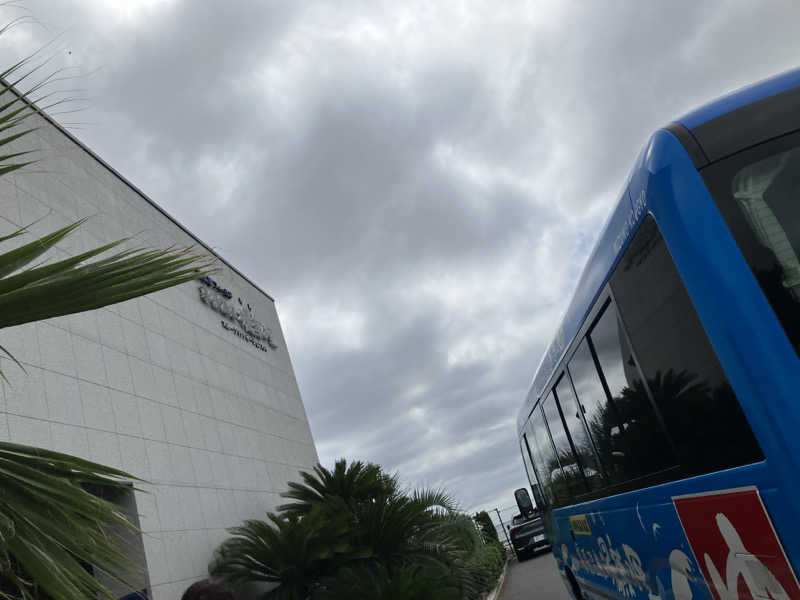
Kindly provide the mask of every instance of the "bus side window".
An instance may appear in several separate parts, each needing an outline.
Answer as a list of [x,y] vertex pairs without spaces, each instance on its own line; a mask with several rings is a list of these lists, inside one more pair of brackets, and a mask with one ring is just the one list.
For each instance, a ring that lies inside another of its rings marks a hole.
[[611,278],[611,286],[620,312],[652,397],[659,409],[674,444],[682,467],[682,476],[705,473],[761,460],[763,456],[697,315],[654,219],[649,215],[640,227]]
[[523,438],[526,442],[531,460],[531,466],[535,475],[534,480],[538,482],[539,486],[539,490],[543,501],[541,506],[552,505],[554,499],[551,492],[551,488],[548,484],[544,477],[545,473],[544,463],[538,447],[531,420],[533,415],[539,412],[538,406],[533,412],[525,426],[525,432]]
[[525,435],[524,433],[520,441],[520,448],[522,456],[524,467],[529,481],[532,485],[536,481],[536,477],[533,471],[532,465],[528,456],[526,445]]
[[540,486],[538,482],[536,474],[533,468],[532,460],[530,452],[530,445],[527,438],[527,434],[523,434],[520,446],[523,458],[523,461],[536,505],[539,510],[541,510],[547,506],[547,502],[542,495]]
[[554,389],[557,400],[560,406],[564,421],[569,432],[579,462],[590,490],[598,489],[604,484],[594,447],[586,429],[581,408],[578,403],[568,373],[563,373]]
[[544,414],[559,461],[564,479],[564,484],[569,495],[574,496],[587,492],[587,486],[585,481],[582,467],[575,453],[562,420],[554,395],[551,391],[542,403]]
[[534,465],[546,495],[556,504],[563,504],[568,498],[566,482],[558,457],[553,447],[540,405],[537,405],[530,418],[529,423],[531,436],[528,438],[534,441],[535,448],[534,453]]
[[607,409],[613,412],[622,430],[620,438],[625,438],[619,446],[632,453],[630,457],[623,461],[629,478],[633,476],[642,476],[662,470],[676,463],[664,431],[654,410],[648,392],[641,379],[635,358],[629,347],[622,323],[618,316],[613,303],[609,302],[589,334],[605,384],[608,400]]
[[618,483],[630,479],[633,475],[627,465],[630,460],[631,453],[622,436],[622,430],[613,407],[608,401],[602,382],[598,374],[588,341],[583,339],[568,363],[568,371],[574,384],[575,392],[603,469],[611,483]]

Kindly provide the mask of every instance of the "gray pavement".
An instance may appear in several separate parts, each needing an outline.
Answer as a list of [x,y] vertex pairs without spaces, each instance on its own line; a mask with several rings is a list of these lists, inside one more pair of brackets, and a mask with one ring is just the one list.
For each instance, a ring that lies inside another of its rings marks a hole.
[[513,556],[509,563],[505,582],[498,600],[572,600],[559,573],[552,553],[548,552],[519,563]]

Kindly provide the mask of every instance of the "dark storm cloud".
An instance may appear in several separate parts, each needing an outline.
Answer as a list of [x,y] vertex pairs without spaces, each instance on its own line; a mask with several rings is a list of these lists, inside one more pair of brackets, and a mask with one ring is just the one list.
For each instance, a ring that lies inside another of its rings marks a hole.
[[414,483],[445,484],[466,507],[511,503],[511,491],[525,482],[514,427],[516,413],[585,259],[637,153],[651,131],[704,100],[794,65],[798,7],[792,2],[660,3],[406,3],[384,2],[298,3],[152,1],[143,3],[30,1],[30,9],[50,27],[12,37],[17,52],[61,30],[62,61],[82,67],[90,101],[79,137],[276,298],[318,449],[325,464],[340,455],[377,461]]

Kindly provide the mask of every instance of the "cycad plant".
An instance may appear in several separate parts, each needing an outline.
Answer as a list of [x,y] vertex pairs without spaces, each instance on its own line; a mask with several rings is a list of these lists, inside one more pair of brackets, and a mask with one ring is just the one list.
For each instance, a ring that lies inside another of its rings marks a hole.
[[311,473],[300,472],[302,482],[288,482],[288,491],[281,496],[294,501],[282,505],[278,508],[282,513],[289,514],[305,515],[314,507],[327,505],[328,501],[342,502],[351,510],[360,505],[380,497],[387,497],[398,492],[398,483],[396,477],[384,473],[379,465],[355,460],[349,464],[344,460],[338,460],[332,471],[317,464]]
[[[131,526],[115,505],[88,492],[89,487],[126,485],[136,479],[125,472],[59,453],[0,441],[0,596],[15,598],[40,598],[40,592],[60,600],[81,600],[111,595],[90,573],[90,569],[104,572],[112,578],[123,579],[128,563],[107,532],[108,524]],[[212,263],[187,249],[150,250],[117,248],[127,240],[119,240],[64,260],[33,264],[83,224],[81,220],[0,254],[0,328],[102,307],[196,279],[207,274]],[[39,110],[27,97],[41,90],[41,83],[30,87],[25,95],[11,88],[24,82],[31,69],[13,81],[9,80],[30,65],[24,60],[0,75],[0,176],[6,176],[32,163],[29,149],[11,149],[35,129],[27,126],[29,117]],[[16,241],[28,232],[24,227],[0,239],[0,243]],[[1,345],[0,350],[17,362]]]
[[[311,473],[301,473],[302,483],[292,482],[282,496],[293,501],[278,507],[279,515],[268,515],[271,522],[251,521],[231,530],[233,536],[221,545],[210,567],[211,575],[234,585],[257,581],[270,581],[279,585],[264,594],[265,599],[307,600],[336,600],[342,598],[403,598],[423,600],[430,598],[464,600],[478,598],[497,569],[490,570],[477,558],[486,548],[472,520],[458,511],[452,499],[441,490],[404,491],[399,487],[397,477],[386,474],[377,464],[339,460],[332,470],[317,465]],[[319,522],[341,525],[340,535],[333,544],[317,536]],[[298,540],[298,530],[306,533],[301,544]],[[303,572],[302,585],[298,585],[296,574]],[[260,575],[269,572],[269,579]]]
[[234,536],[223,544],[217,552],[217,563],[224,566],[225,578],[228,583],[235,585],[255,582],[280,584],[271,597],[277,600],[303,600],[308,597],[314,581],[323,573],[334,571],[343,557],[351,553],[347,537],[348,525],[343,515],[331,515],[315,509],[303,516],[268,514],[269,522],[250,520],[230,531]]
[[411,563],[391,571],[378,562],[345,567],[341,569],[332,577],[324,581],[317,594],[317,600],[351,600],[355,598],[362,600],[462,600],[461,591],[445,573],[435,567]]

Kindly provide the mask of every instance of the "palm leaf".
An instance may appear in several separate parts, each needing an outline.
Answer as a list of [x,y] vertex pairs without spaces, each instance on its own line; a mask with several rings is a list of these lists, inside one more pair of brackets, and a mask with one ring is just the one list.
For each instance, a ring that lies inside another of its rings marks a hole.
[[[88,485],[119,485],[119,479],[134,479],[126,473],[66,455],[9,444],[0,444],[0,575],[23,598],[34,598],[37,586],[53,597],[74,600],[100,596],[110,597],[110,593],[81,565],[86,564],[119,580],[130,567],[125,557],[105,531],[110,522],[132,527],[114,504],[94,496],[82,487]],[[211,262],[185,249],[150,250],[138,249],[118,251],[110,256],[87,262],[125,242],[120,240],[57,262],[25,268],[84,223],[82,219],[0,256],[0,328],[87,310],[126,300],[202,277],[210,271]],[[17,237],[21,232],[14,232],[9,238]]]
[[[87,491],[87,487],[113,487],[136,479],[121,471],[59,453],[8,443],[0,443],[0,597],[38,599],[40,589],[53,598],[72,600],[113,596],[83,565],[87,565],[122,583],[132,566],[106,531],[109,524],[133,527],[116,505]],[[118,240],[63,260],[32,264],[84,224],[85,218],[0,254],[0,328],[100,308],[196,279],[211,272],[212,260],[185,249],[118,249],[128,239]],[[33,66],[29,56],[0,73],[0,177],[36,162],[30,149],[16,147],[37,127],[25,125],[27,118],[56,104],[45,88],[58,79],[53,75],[18,92],[19,87],[43,66]],[[0,237],[0,244],[27,234],[26,227]],[[48,106],[36,105],[36,100],[51,102]],[[0,345],[0,351],[15,359]]]
[[34,582],[54,598],[84,598],[110,594],[80,563],[87,563],[119,580],[130,567],[124,555],[111,544],[104,527],[114,522],[130,528],[129,522],[114,504],[95,496],[84,488],[89,485],[118,487],[124,485],[123,480],[135,479],[122,471],[56,452],[3,442],[0,446],[0,556],[3,565],[15,564],[16,568],[3,570],[2,576],[15,587],[22,598],[33,598],[35,594]]
[[379,465],[354,460],[348,465],[345,459],[336,460],[333,471],[317,464],[311,473],[303,471],[299,472],[304,483],[288,482],[289,490],[280,496],[295,501],[281,505],[277,508],[281,513],[302,515],[310,512],[313,507],[336,498],[345,503],[351,510],[360,503],[392,495],[397,491],[398,485],[396,478],[383,472]]
[[[149,251],[141,250],[120,252],[107,259],[83,266],[79,257],[24,271],[13,277],[15,281],[0,280],[0,327],[6,327],[102,307],[197,279],[210,272],[211,262],[192,253],[190,249]],[[5,257],[0,254],[0,273]],[[83,254],[92,256],[103,249]]]
[[224,542],[218,549],[209,570],[210,574],[234,586],[239,586],[252,582],[278,583],[279,587],[271,592],[270,598],[292,598],[298,600],[305,600],[310,590],[319,578],[334,571],[342,557],[347,555],[350,549],[346,539],[348,527],[346,519],[332,517],[316,509],[301,518],[297,515],[281,516],[268,513],[269,522],[257,520],[248,520],[241,526],[229,530],[233,536]]

